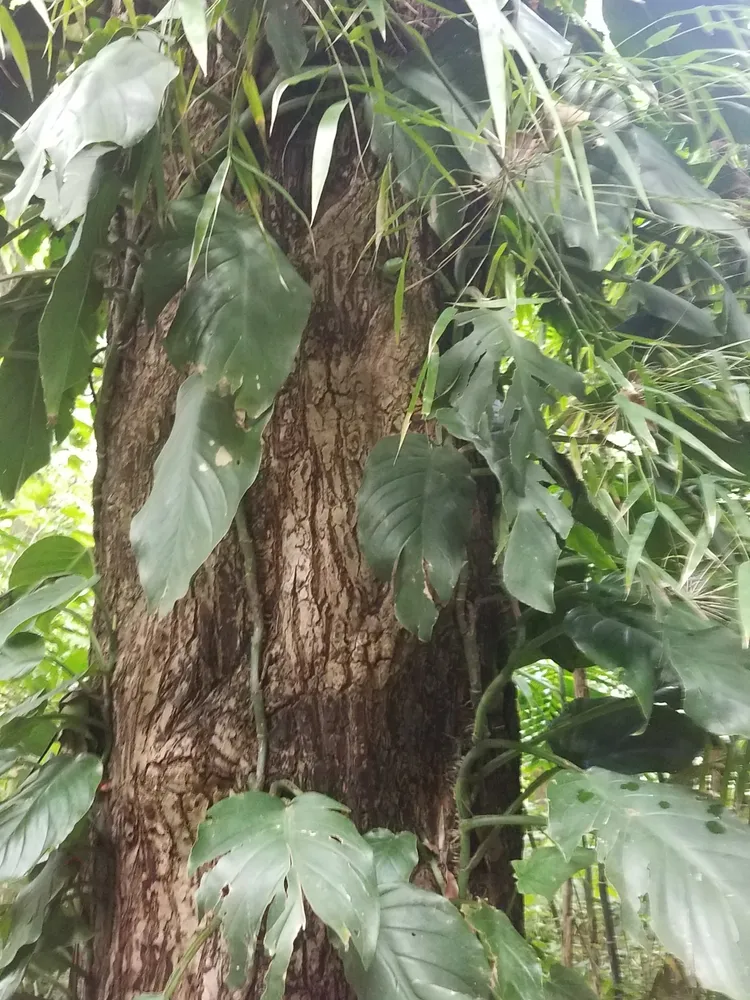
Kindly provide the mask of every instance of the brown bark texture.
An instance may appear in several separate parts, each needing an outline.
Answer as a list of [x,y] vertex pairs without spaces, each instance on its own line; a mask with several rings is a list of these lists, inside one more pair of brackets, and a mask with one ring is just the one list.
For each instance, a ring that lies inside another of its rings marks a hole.
[[[382,826],[412,830],[435,851],[445,872],[455,863],[455,818],[452,787],[470,719],[464,638],[456,627],[453,607],[443,609],[432,643],[419,645],[394,619],[390,589],[376,580],[358,550],[355,501],[368,451],[383,435],[398,431],[437,309],[427,280],[408,293],[400,340],[393,334],[393,287],[364,251],[372,233],[378,183],[354,157],[342,154],[315,225],[315,249],[280,210],[271,213],[276,235],[313,290],[314,304],[295,370],[280,394],[266,435],[263,468],[244,505],[257,551],[265,630],[262,675],[269,734],[269,780],[284,778],[344,801],[361,830]],[[171,426],[175,393],[182,376],[172,368],[160,343],[174,310],[169,308],[155,330],[137,323],[122,345],[113,391],[105,416],[96,527],[97,555],[104,597],[117,629],[117,660],[109,691],[112,740],[106,791],[99,799],[93,871],[94,931],[89,974],[79,987],[86,1000],[131,1000],[136,993],[161,990],[198,924],[193,900],[196,882],[187,876],[186,861],[199,823],[208,805],[249,785],[257,750],[251,711],[247,651],[252,628],[241,553],[234,530],[222,541],[171,614],[160,620],[147,612],[128,538],[130,520],[149,494],[153,464]],[[296,1000],[332,1000],[349,996],[336,956],[312,919],[289,967],[287,995]],[[175,996],[180,1000],[224,1000],[222,947],[217,938],[206,945]],[[510,860],[520,853],[519,833],[511,831],[492,854],[492,870],[482,885],[501,906],[510,904],[513,884]],[[489,517],[477,513],[474,548],[479,554],[469,584],[470,602],[490,588],[492,550]],[[491,671],[502,632],[499,607],[489,601],[476,626],[484,670]],[[280,179],[306,187],[311,144],[300,138],[288,146]],[[519,794],[516,769],[499,775],[494,806],[500,810]],[[503,716],[493,720],[498,734],[516,737],[515,702],[506,697]],[[234,996],[256,997],[257,980]]]

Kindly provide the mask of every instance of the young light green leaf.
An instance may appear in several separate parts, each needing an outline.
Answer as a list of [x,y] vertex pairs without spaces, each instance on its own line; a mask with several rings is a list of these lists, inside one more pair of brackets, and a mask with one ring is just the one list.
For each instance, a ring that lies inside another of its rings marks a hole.
[[221,201],[223,189],[226,181],[231,163],[231,159],[228,155],[220,165],[213,177],[211,183],[203,201],[196,223],[187,271],[187,281],[189,281],[198,260],[204,248],[204,244],[214,225]]
[[55,608],[64,606],[69,601],[90,586],[90,581],[80,576],[72,575],[62,577],[50,583],[46,583],[24,595],[0,613],[0,648],[16,628]]
[[42,636],[28,632],[19,632],[10,636],[0,647],[0,681],[12,680],[24,676],[37,666],[44,659],[45,649],[45,644]]
[[367,0],[367,5],[384,42],[386,38],[386,15],[385,0]]
[[102,773],[102,762],[92,755],[85,754],[76,757],[62,756],[53,757],[23,783],[13,795],[0,804],[0,879],[20,879],[28,874],[48,851],[59,846],[87,812],[93,801]]
[[488,995],[489,972],[480,943],[470,931],[455,906],[442,896],[405,883],[380,886],[380,931],[372,960],[368,966],[351,949],[343,955],[345,974],[360,1000],[399,1000],[409,998],[430,1000],[481,1000]]
[[429,639],[438,613],[434,601],[448,602],[465,559],[465,548],[469,535],[475,487],[467,460],[452,448],[435,446],[422,434],[407,434],[399,451],[399,436],[383,438],[370,453],[358,497],[358,529],[360,545],[365,557],[380,579],[389,581],[395,569],[395,592],[396,614],[402,624],[424,640]]
[[349,102],[345,99],[328,106],[322,116],[317,131],[313,150],[312,165],[312,207],[310,219],[314,221],[330,166],[340,115]]
[[583,869],[590,867],[596,863],[596,853],[593,849],[578,847],[570,858],[566,858],[556,846],[537,847],[527,859],[512,861],[516,877],[517,888],[520,893],[541,895],[549,899],[553,898],[565,881]]
[[680,959],[706,990],[715,990],[737,1000],[746,1000],[750,961],[744,944],[750,931],[750,915],[739,887],[750,882],[750,829],[715,800],[710,800],[682,786],[630,779],[596,768],[583,773],[563,773],[554,778],[548,789],[550,834],[567,857],[571,856],[583,835],[594,829],[597,833],[597,852],[622,900],[636,912],[647,894],[651,926],[666,950]]
[[375,829],[365,834],[365,839],[373,850],[377,881],[380,886],[386,886],[398,882],[408,882],[418,862],[418,848],[415,834],[406,831],[396,834],[386,829]]
[[484,902],[476,902],[462,908],[468,923],[479,936],[492,972],[491,984],[493,996],[500,1000],[543,1000],[542,968],[534,949],[515,929],[506,914]]
[[394,316],[393,325],[396,342],[398,343],[400,339],[405,292],[405,285],[406,271],[409,254],[409,247],[406,246],[399,270],[394,295]]
[[9,589],[30,588],[52,577],[74,574],[86,578],[94,576],[94,569],[91,550],[72,537],[58,534],[52,534],[41,538],[24,549],[12,565],[9,580]]
[[742,639],[743,648],[747,649],[750,644],[750,562],[745,561],[738,566],[737,573],[737,594],[738,616]]
[[[232,399],[212,391],[201,375],[190,375],[179,389],[173,429],[155,464],[153,488],[148,498],[131,523],[130,537],[135,553],[140,578],[150,607],[165,615],[187,591],[192,577],[229,529],[242,497],[256,478],[260,464],[262,434],[270,417],[270,410],[263,414],[246,430],[238,426]],[[165,522],[164,510],[170,510],[170,518]]]
[[265,945],[275,951],[276,963],[271,976],[272,997],[283,983],[282,959],[286,962],[304,917],[299,888],[315,914],[331,929],[349,955],[355,950],[366,967],[371,964],[378,940],[379,908],[372,850],[334,800],[315,793],[300,794],[292,801],[254,791],[224,799],[209,809],[191,853],[190,872],[195,872],[201,865],[218,858],[217,864],[203,876],[197,898],[200,913],[212,909],[220,914],[230,954],[230,971],[227,983],[230,988],[242,985],[252,964],[255,945],[264,916],[267,912]]
[[208,29],[206,11],[206,0],[178,0],[178,8],[186,38],[203,73],[208,74]]
[[8,41],[12,54],[29,94],[33,96],[31,73],[26,47],[20,34],[7,7],[0,5],[0,32]]
[[629,592],[635,577],[636,572],[641,561],[645,547],[658,515],[658,511],[654,510],[641,515],[629,540],[626,562],[625,581],[626,592]]

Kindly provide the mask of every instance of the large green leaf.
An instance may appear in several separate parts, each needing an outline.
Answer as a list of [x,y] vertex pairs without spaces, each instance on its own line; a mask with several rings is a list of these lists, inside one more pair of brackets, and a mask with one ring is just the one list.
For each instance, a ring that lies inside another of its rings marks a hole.
[[286,965],[294,939],[304,924],[302,893],[313,911],[334,933],[346,949],[351,944],[366,967],[371,963],[378,938],[379,910],[372,850],[334,800],[315,793],[299,794],[292,802],[261,792],[250,792],[225,799],[212,806],[200,827],[190,860],[191,873],[207,862],[220,859],[202,878],[197,897],[200,912],[212,909],[220,913],[231,959],[228,986],[241,986],[252,964],[256,940],[266,912],[265,950],[280,956],[266,982],[269,1000],[280,997]]
[[477,902],[463,908],[468,924],[478,933],[491,966],[493,995],[500,1000],[543,1000],[543,984],[541,964],[533,948],[515,929],[506,914],[484,902]]
[[406,831],[396,834],[386,829],[375,829],[365,834],[365,839],[373,850],[377,881],[381,887],[397,882],[408,882],[418,862],[418,850],[416,837],[413,833]]
[[75,575],[90,579],[94,574],[94,569],[91,550],[72,537],[53,533],[42,538],[25,548],[14,562],[10,572],[9,585],[11,589],[32,587],[50,578],[65,575]]
[[8,638],[0,647],[0,681],[4,681],[19,678],[28,673],[38,665],[44,657],[45,645],[43,638],[35,633],[25,632],[18,632]]
[[577,699],[568,703],[551,727],[548,742],[555,753],[582,768],[597,766],[625,773],[678,772],[688,767],[704,748],[707,740],[705,732],[687,716],[663,704],[654,705],[645,727],[641,710],[634,699],[600,697]]
[[85,754],[77,757],[59,756],[51,758],[10,797],[0,804],[0,879],[14,879],[26,876],[48,851],[60,845],[87,812],[93,801],[102,773],[102,762],[96,757]]
[[407,434],[400,449],[398,436],[389,436],[379,442],[369,455],[358,499],[358,528],[360,545],[367,560],[381,580],[390,580],[395,568],[395,601],[397,617],[404,626],[424,640],[430,637],[438,613],[434,601],[448,602],[466,557],[465,551],[470,531],[475,489],[468,461],[453,448],[433,445],[424,435]]
[[351,950],[343,956],[345,973],[360,1000],[456,1000],[481,1000],[488,995],[489,973],[479,941],[471,933],[456,907],[443,897],[405,883],[381,887],[380,895],[380,930],[374,955],[368,967]]
[[192,375],[181,385],[177,398],[175,420],[170,436],[156,461],[153,487],[147,501],[132,520],[130,536],[137,560],[139,575],[150,606],[164,616],[187,591],[192,577],[228,530],[242,497],[257,476],[261,458],[261,437],[270,416],[269,410],[245,430],[239,426],[231,397],[212,391],[202,376]]
[[13,631],[21,625],[55,608],[62,606],[89,586],[90,582],[80,576],[70,575],[45,584],[21,597],[0,613],[0,648],[4,644]]
[[524,496],[520,501],[503,560],[503,582],[510,593],[525,604],[538,610],[549,613],[555,610],[553,591],[560,549],[554,532],[537,510],[536,505]]
[[10,347],[10,356],[5,358],[0,368],[0,398],[3,402],[3,413],[0,422],[0,494],[10,501],[29,476],[49,463],[51,432],[48,428],[36,351],[36,339],[35,318],[31,315],[24,315]]
[[526,894],[536,894],[552,899],[565,881],[581,870],[592,866],[596,861],[596,854],[593,849],[580,847],[576,849],[570,858],[566,858],[556,846],[543,846],[535,849],[528,858],[512,862],[516,877],[518,892]]
[[121,183],[116,175],[106,174],[90,202],[65,262],[55,279],[50,296],[39,323],[38,333],[39,349],[39,364],[47,413],[52,420],[56,419],[65,391],[87,379],[91,369],[92,338],[88,329],[101,301],[101,289],[98,282],[91,279],[95,252],[105,245],[109,223],[118,201]]
[[[5,199],[8,218],[17,219],[39,187],[48,157],[51,162],[61,201],[68,172],[78,170],[73,160],[80,155],[87,156],[87,169],[91,168],[91,154],[86,148],[100,143],[129,148],[144,138],[155,124],[165,90],[178,71],[177,65],[159,51],[159,38],[155,34],[141,31],[138,35],[118,39],[106,45],[94,58],[82,63],[54,89],[13,137],[14,146],[24,168],[13,190]],[[61,215],[70,219],[69,203],[56,206]],[[79,185],[70,184],[70,200],[79,195]]]
[[550,833],[565,854],[570,857],[584,834],[596,829],[598,854],[623,901],[637,912],[646,895],[652,928],[667,951],[678,957],[706,989],[715,990],[737,1000],[748,1000],[750,977],[750,958],[746,945],[750,935],[750,916],[745,889],[750,883],[750,829],[715,801],[711,801],[684,787],[631,779],[596,768],[583,774],[565,773],[557,776],[548,788]]
[[[242,214],[226,203],[221,203],[211,232],[172,323],[166,342],[167,351],[175,366],[195,365],[210,386],[220,385],[237,392],[236,404],[253,421],[266,412],[291,370],[310,308],[312,293],[268,234],[260,229],[250,214]],[[173,224],[151,248],[144,275],[147,316],[153,320],[186,280],[195,227],[203,199],[173,202],[169,213]]]
[[677,335],[674,339],[684,339],[685,333],[698,343],[708,344],[720,338],[720,332],[711,314],[699,308],[695,304],[667,289],[651,283],[635,280],[629,287],[627,298],[644,306],[649,313],[665,321],[667,325],[666,334],[675,330]]
[[588,986],[579,973],[572,969],[555,963],[549,970],[549,977],[544,984],[544,994],[545,1000],[596,1000],[597,994]]
[[5,969],[16,957],[20,949],[37,941],[41,935],[44,919],[50,904],[59,893],[67,880],[69,874],[66,870],[66,858],[58,852],[53,852],[43,867],[18,893],[11,906],[9,915],[10,931],[0,950],[0,968]]

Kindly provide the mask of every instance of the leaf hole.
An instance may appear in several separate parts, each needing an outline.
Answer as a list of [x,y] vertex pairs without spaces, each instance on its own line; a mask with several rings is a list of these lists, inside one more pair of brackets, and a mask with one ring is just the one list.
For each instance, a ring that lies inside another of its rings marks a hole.
[[339,836],[335,835],[331,834],[333,835],[329,835],[329,839],[339,844],[343,844],[343,840]]
[[640,783],[636,781],[631,781],[620,784],[620,788],[623,790],[633,791],[637,791],[640,787]]
[[671,804],[670,802],[665,800],[661,800],[659,803],[659,807],[666,810],[667,809],[671,808]]
[[594,798],[594,793],[581,788],[577,794],[577,798],[580,802],[584,803],[589,801]]
[[722,824],[715,820],[711,820],[706,823],[706,827],[711,833],[718,834],[722,834],[726,833],[726,827]]
[[724,810],[724,806],[720,803],[713,803],[709,805],[707,810],[710,815],[717,817],[721,816]]

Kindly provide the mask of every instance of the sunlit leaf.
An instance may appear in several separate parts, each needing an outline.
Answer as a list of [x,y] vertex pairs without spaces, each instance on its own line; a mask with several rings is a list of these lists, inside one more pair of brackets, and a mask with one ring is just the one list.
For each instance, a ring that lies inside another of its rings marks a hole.
[[186,38],[201,69],[205,75],[208,71],[208,29],[206,11],[206,0],[178,0],[178,8]]
[[4,644],[13,631],[20,626],[57,607],[64,606],[67,602],[87,588],[91,583],[81,576],[69,575],[45,584],[25,594],[0,613],[0,648]]
[[70,575],[75,575],[86,578],[93,577],[94,571],[91,550],[72,537],[58,534],[52,534],[39,539],[23,549],[11,568],[8,586],[12,589],[33,587],[51,577]]
[[590,867],[596,863],[596,853],[593,849],[578,847],[570,858],[565,858],[556,846],[537,847],[528,858],[512,862],[515,873],[518,891],[525,894],[536,894],[552,899],[565,881],[583,869]]
[[329,170],[340,117],[342,112],[349,102],[345,100],[341,100],[328,107],[322,115],[316,134],[312,160],[312,206],[310,220],[314,220]]

